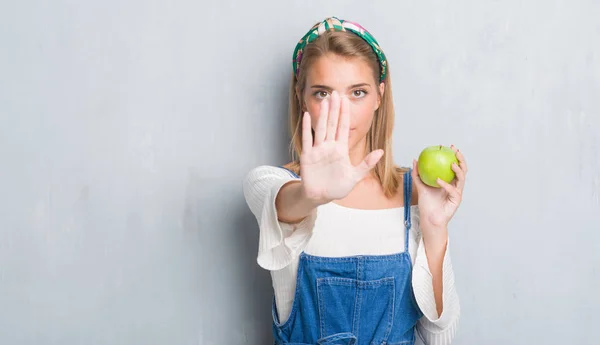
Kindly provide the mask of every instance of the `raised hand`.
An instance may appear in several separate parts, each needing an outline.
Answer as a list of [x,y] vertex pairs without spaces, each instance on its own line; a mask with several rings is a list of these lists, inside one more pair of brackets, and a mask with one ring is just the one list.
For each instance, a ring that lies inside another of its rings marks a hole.
[[356,166],[352,165],[349,155],[349,141],[350,125],[349,100],[345,97],[341,97],[335,90],[330,97],[322,101],[318,120],[315,129],[315,136],[313,141],[311,129],[311,118],[308,112],[304,113],[302,121],[302,150],[300,158],[300,167],[304,191],[308,197],[321,203],[325,203],[346,197],[357,183],[364,178],[383,156],[383,150],[379,149],[368,154],[361,163]]

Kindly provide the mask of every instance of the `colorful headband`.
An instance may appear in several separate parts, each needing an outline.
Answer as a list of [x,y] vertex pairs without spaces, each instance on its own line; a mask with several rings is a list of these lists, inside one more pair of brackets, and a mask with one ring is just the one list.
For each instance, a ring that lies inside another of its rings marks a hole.
[[380,82],[385,79],[387,71],[387,60],[382,50],[376,40],[368,31],[358,24],[353,22],[338,19],[337,17],[331,17],[325,19],[323,22],[315,24],[310,30],[298,43],[294,51],[293,58],[293,69],[296,76],[297,77],[299,73],[299,67],[305,47],[327,31],[349,31],[359,36],[371,46],[379,61],[381,73],[380,76]]

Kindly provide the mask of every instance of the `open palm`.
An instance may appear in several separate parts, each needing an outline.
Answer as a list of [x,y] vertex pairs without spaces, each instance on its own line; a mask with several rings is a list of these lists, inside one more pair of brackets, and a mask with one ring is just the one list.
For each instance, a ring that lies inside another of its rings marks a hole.
[[357,183],[364,178],[377,163],[383,155],[383,150],[376,150],[368,154],[360,164],[353,166],[350,160],[348,143],[350,122],[349,103],[347,97],[341,97],[335,90],[329,99],[325,99],[321,104],[319,116],[315,129],[315,136],[313,141],[311,129],[311,117],[307,112],[303,114],[302,131],[302,151],[300,157],[300,168],[305,192],[309,197],[326,202],[343,198],[348,195]]

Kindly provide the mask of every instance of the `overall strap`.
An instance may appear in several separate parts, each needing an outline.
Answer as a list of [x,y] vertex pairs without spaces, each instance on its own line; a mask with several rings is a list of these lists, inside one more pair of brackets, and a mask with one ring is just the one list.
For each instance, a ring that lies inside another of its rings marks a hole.
[[405,251],[408,252],[409,237],[409,233],[411,226],[411,206],[412,184],[412,180],[411,169],[404,174],[404,217],[405,233],[406,231],[405,238]]
[[299,178],[300,178],[296,173],[291,170],[286,168],[282,166],[278,166],[281,168],[288,171],[292,177]]

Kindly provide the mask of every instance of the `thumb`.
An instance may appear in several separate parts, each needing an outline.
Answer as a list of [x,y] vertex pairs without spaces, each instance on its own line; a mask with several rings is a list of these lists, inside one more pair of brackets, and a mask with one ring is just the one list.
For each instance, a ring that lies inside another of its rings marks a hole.
[[355,167],[358,173],[361,178],[368,174],[371,169],[373,169],[382,157],[385,150],[379,149],[374,151],[373,151],[366,156],[362,162]]

